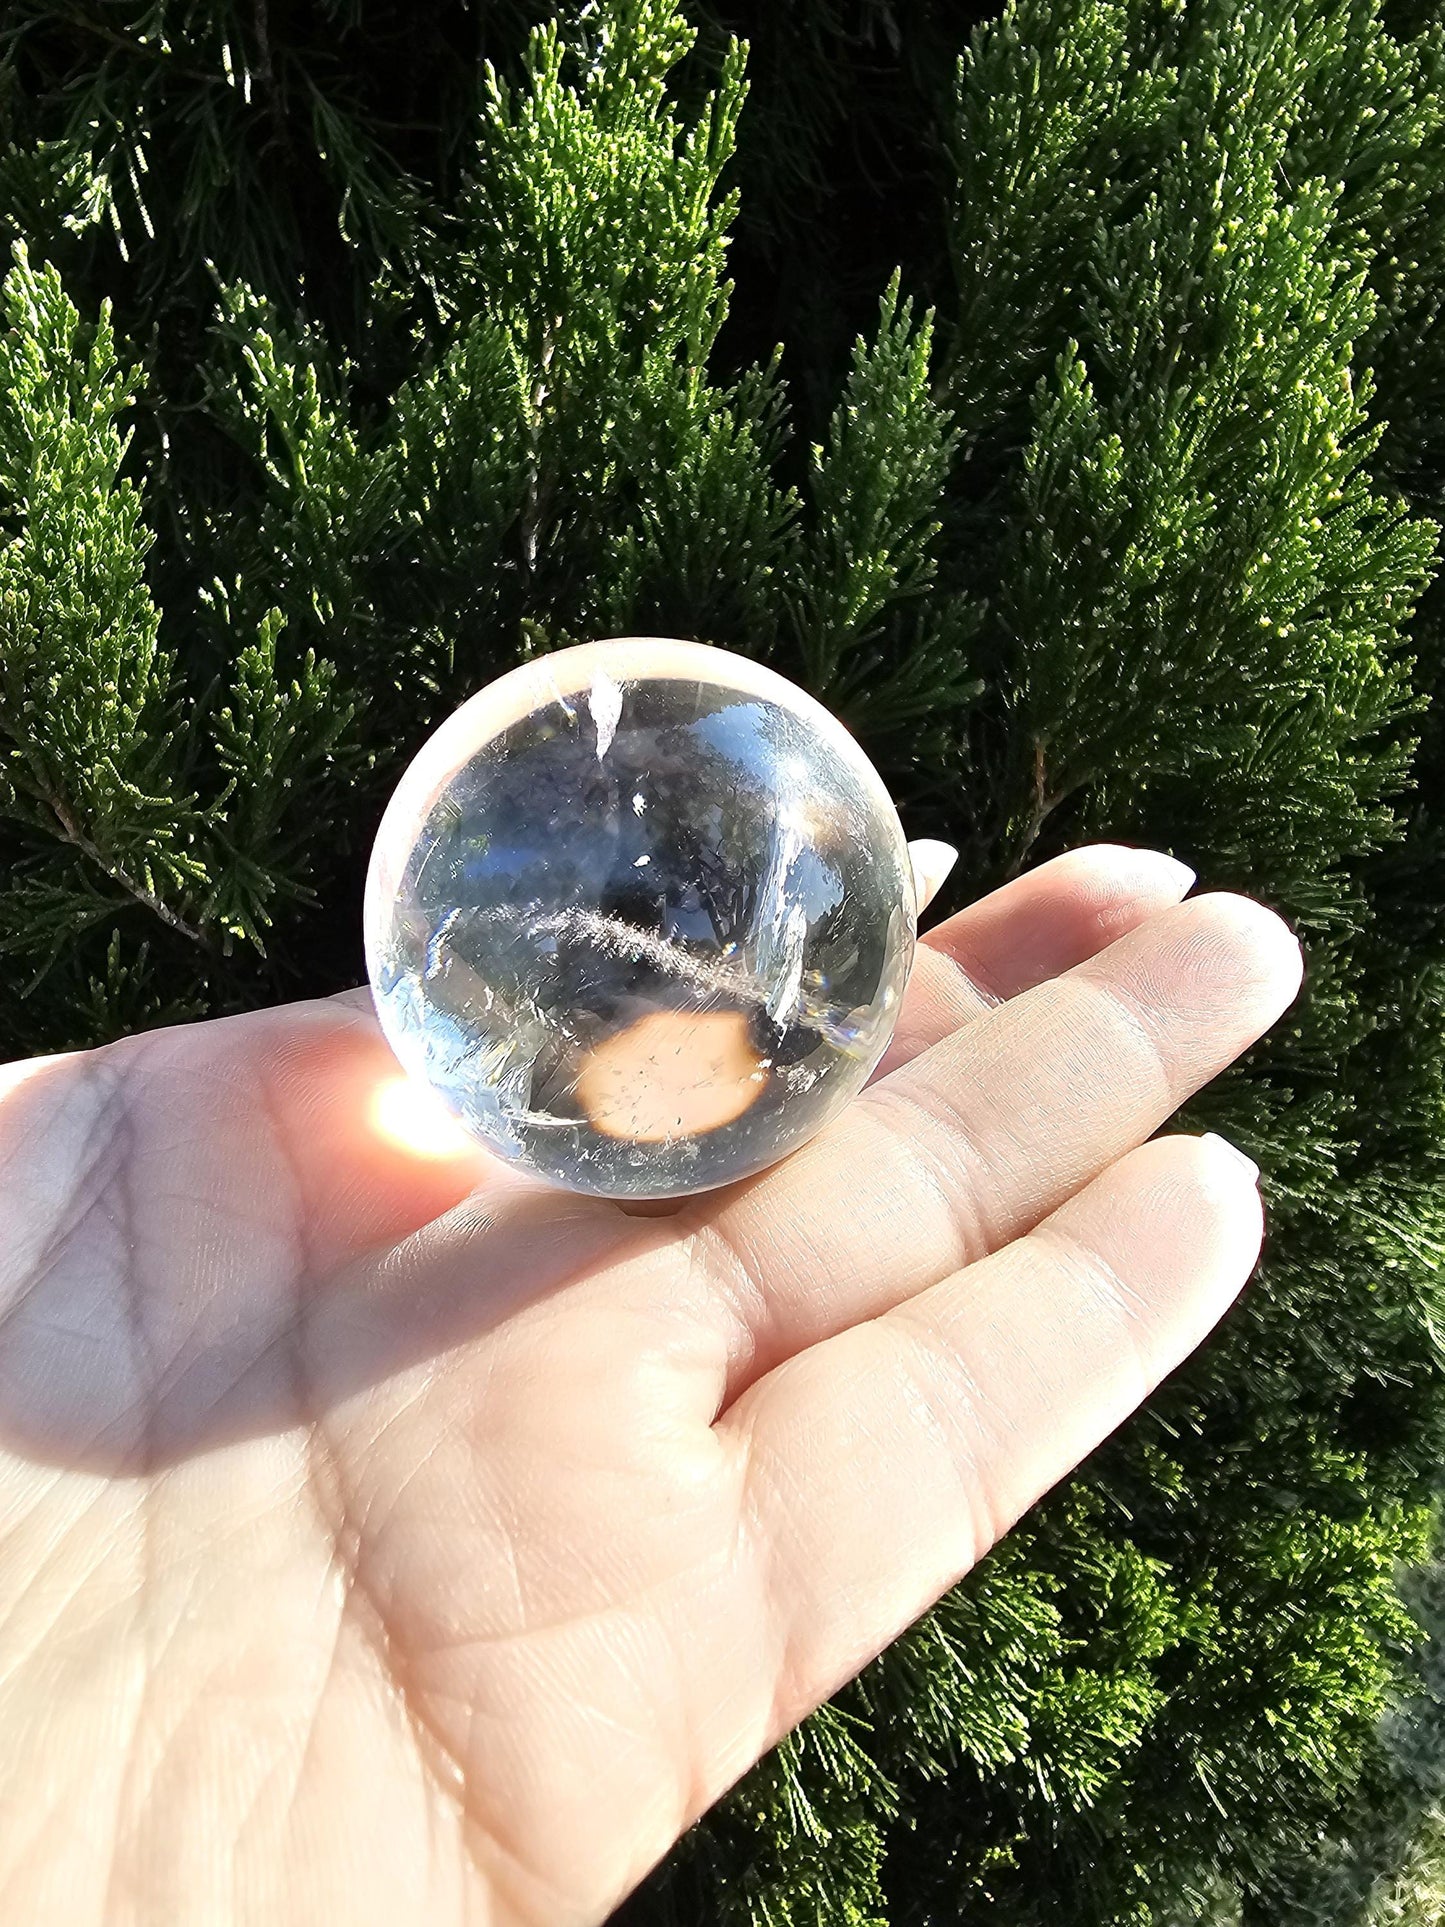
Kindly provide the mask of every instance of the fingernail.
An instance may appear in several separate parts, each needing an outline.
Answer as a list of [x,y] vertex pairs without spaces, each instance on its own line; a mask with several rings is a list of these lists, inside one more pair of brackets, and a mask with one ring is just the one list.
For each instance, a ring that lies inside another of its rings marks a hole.
[[921,839],[909,843],[919,914],[925,910],[939,891],[958,861],[959,852],[952,846],[939,840]]
[[1210,1132],[1203,1134],[1201,1141],[1218,1146],[1239,1164],[1249,1172],[1252,1182],[1259,1184],[1260,1172],[1258,1165],[1228,1140],[1216,1133]]

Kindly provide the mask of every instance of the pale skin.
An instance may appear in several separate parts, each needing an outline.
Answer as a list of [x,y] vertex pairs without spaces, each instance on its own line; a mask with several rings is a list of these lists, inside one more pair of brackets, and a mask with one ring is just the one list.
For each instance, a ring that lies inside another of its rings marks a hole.
[[462,1145],[408,1145],[378,1128],[377,1092],[396,1074],[362,993],[162,1031],[0,1072],[0,1919],[33,1927],[474,1923],[488,1927],[581,1927],[604,1918],[751,1764],[918,1618],[1212,1332],[1254,1269],[1263,1222],[1253,1171],[1217,1139],[1153,1133],[1284,1013],[1300,986],[1299,946],[1279,918],[1239,896],[1184,897],[1190,875],[1163,857],[1101,845],[1047,864],[938,927],[921,947],[894,1045],[866,1093],[818,1139],[764,1176],[658,1216],[553,1191]]

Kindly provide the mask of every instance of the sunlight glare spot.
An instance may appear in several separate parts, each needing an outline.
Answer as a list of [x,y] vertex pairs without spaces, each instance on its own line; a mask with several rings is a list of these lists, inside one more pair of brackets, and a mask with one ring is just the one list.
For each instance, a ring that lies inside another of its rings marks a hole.
[[460,1156],[476,1150],[474,1142],[435,1095],[405,1075],[389,1078],[376,1088],[371,1107],[372,1124],[377,1134],[398,1148],[420,1158],[440,1159]]

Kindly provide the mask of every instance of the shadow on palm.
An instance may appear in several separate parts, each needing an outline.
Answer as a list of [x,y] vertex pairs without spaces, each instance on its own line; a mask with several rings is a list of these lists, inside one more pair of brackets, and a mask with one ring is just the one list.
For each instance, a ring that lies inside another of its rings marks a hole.
[[376,1127],[376,1097],[398,1074],[361,993],[127,1039],[103,1052],[37,1061],[0,1109],[0,1183],[25,1201],[24,1233],[0,1258],[0,1424],[14,1448],[43,1461],[120,1476],[149,1472],[223,1444],[308,1423],[347,1395],[479,1336],[592,1266],[670,1243],[668,1228],[532,1181],[479,1150],[421,1157],[388,1142]]

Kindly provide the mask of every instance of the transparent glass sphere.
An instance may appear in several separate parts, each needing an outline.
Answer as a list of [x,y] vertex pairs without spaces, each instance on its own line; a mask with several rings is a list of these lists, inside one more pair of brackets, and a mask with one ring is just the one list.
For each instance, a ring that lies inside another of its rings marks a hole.
[[572,1190],[625,1198],[661,1198],[705,1190],[760,1171],[812,1136],[864,1086],[892,1033],[917,934],[913,875],[903,829],[882,780],[845,727],[807,693],[751,660],[699,644],[654,637],[595,642],[530,661],[483,689],[442,724],[405,772],[381,822],[366,881],[365,936],[369,974],[383,1030],[403,1067],[432,1086],[463,1125],[493,1150]]

